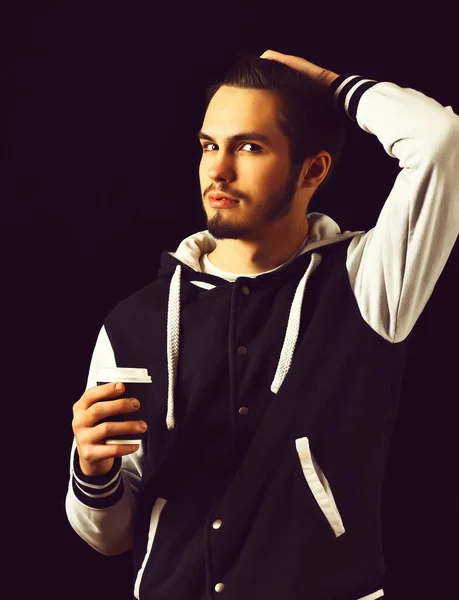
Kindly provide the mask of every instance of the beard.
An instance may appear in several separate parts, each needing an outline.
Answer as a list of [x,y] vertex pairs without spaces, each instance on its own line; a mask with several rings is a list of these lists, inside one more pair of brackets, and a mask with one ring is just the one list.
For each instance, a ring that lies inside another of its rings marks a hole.
[[207,220],[207,228],[210,234],[216,239],[247,239],[260,225],[272,223],[281,219],[289,213],[297,188],[297,182],[299,174],[301,170],[301,166],[298,168],[292,169],[286,181],[280,190],[276,191],[267,198],[260,210],[255,223],[232,223],[223,218],[222,211],[219,211],[209,219],[205,216]]

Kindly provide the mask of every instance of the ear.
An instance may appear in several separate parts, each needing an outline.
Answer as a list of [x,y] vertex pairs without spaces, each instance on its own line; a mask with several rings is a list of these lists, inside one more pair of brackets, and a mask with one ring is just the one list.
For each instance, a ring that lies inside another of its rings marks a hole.
[[326,177],[331,165],[331,155],[326,151],[320,151],[314,158],[305,160],[304,168],[301,177],[301,182],[300,187],[303,188],[318,187]]

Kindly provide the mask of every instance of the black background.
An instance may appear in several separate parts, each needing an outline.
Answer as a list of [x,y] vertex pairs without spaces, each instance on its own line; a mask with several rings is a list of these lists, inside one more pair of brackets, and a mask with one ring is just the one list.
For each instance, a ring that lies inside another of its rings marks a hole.
[[[338,73],[349,72],[419,90],[459,112],[455,33],[447,14],[432,10],[423,18],[408,9],[406,15],[383,4],[337,9],[334,5],[206,3],[168,6],[56,3],[18,4],[1,18],[0,171],[4,367],[2,375],[15,383],[4,399],[12,416],[14,436],[4,447],[5,530],[10,532],[7,548],[11,566],[2,581],[16,599],[30,597],[126,600],[131,598],[130,554],[112,558],[103,557],[86,545],[71,529],[64,512],[73,404],[84,391],[91,353],[103,319],[116,303],[155,278],[162,250],[174,250],[184,237],[203,228],[197,167],[201,152],[194,136],[202,123],[205,87],[222,76],[238,50],[260,53],[269,48],[303,57]],[[454,379],[457,360],[458,250],[456,246],[432,296],[413,332],[397,422],[388,464],[382,506],[384,543],[387,565],[386,597],[390,600],[453,598],[457,557],[458,520],[456,427],[453,414],[458,395]],[[351,123],[347,146],[334,180],[310,208],[330,215],[345,230],[365,230],[373,227],[400,167],[386,154],[377,140]]]

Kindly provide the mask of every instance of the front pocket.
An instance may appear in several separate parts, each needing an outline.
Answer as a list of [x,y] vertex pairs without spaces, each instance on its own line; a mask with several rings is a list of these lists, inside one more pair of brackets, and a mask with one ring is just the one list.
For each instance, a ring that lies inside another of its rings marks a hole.
[[341,536],[345,531],[341,517],[336,504],[329,484],[323,472],[310,451],[309,442],[308,437],[303,437],[295,440],[296,448],[301,465],[304,477],[314,497],[332,529],[336,537]]
[[160,515],[167,501],[165,498],[158,497],[154,505],[151,513],[146,552],[141,566],[137,574],[134,589],[134,595],[137,600],[139,600],[139,593],[140,585],[146,564],[150,555],[158,526]]

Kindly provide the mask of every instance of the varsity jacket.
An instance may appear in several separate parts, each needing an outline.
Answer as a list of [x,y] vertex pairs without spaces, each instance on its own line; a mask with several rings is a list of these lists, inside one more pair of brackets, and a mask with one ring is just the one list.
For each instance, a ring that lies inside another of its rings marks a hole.
[[96,372],[103,367],[147,368],[152,381],[147,406],[148,436],[136,453],[116,459],[109,474],[88,479],[81,471],[73,442],[66,510],[70,525],[89,545],[105,555],[116,555],[132,548],[134,569],[133,596],[138,600],[369,600],[383,597],[385,565],[381,537],[380,504],[384,473],[397,409],[409,335],[433,291],[459,234],[459,119],[453,110],[413,89],[345,73],[330,86],[337,110],[379,141],[387,154],[399,161],[400,170],[373,230],[342,232],[335,220],[322,213],[308,213],[309,234],[300,250],[281,267],[258,275],[228,274],[213,267],[207,256],[216,243],[207,230],[186,237],[175,252],[163,252],[157,279],[115,306],[102,323],[90,364],[87,387],[96,386]]

